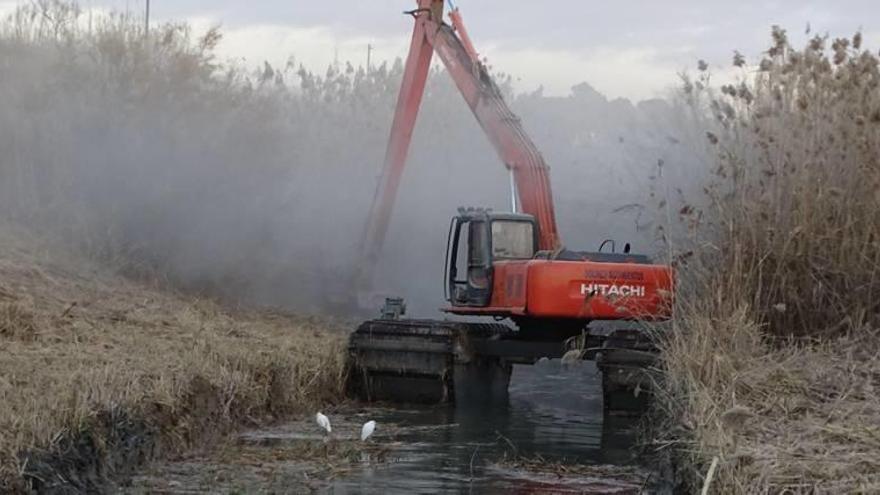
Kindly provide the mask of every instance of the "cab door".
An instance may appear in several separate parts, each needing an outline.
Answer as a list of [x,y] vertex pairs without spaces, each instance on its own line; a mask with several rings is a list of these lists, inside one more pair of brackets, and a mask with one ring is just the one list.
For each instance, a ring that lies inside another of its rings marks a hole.
[[455,217],[450,226],[448,241],[446,265],[446,299],[454,306],[473,306],[484,307],[490,305],[493,277],[491,250],[490,223],[489,219],[478,219],[466,217]]

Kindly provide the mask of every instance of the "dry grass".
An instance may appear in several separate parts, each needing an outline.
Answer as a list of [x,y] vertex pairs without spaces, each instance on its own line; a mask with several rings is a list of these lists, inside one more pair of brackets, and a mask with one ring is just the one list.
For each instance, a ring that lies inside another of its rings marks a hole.
[[664,350],[667,379],[661,400],[674,424],[671,438],[688,457],[687,478],[699,490],[713,458],[718,465],[710,487],[713,493],[829,493],[880,492],[880,310],[880,79],[877,56],[861,48],[861,36],[835,40],[827,51],[827,39],[815,38],[802,51],[790,48],[784,31],[775,28],[772,45],[755,76],[745,73],[741,84],[722,87],[721,95],[711,90],[707,72],[685,86],[693,107],[712,116],[706,122],[708,142],[718,154],[703,200],[681,204],[679,214],[688,236],[679,240],[682,279],[677,320]]
[[140,461],[161,452],[178,452],[236,425],[311,410],[315,404],[340,398],[343,370],[342,333],[325,322],[261,312],[228,311],[210,302],[179,296],[118,277],[108,269],[65,254],[21,230],[5,226],[0,231],[0,411],[0,489],[23,489],[25,478],[44,487],[72,474],[66,470],[65,458],[83,451],[83,441],[97,447],[97,458],[80,460],[87,466],[95,465],[98,476],[112,474],[113,467],[125,467],[111,457],[131,455],[121,446],[137,431]]
[[699,318],[681,321],[678,328],[688,333],[670,341],[665,351],[669,390],[663,401],[669,409],[667,415],[676,419],[670,436],[686,455],[688,470],[683,474],[697,487],[703,484],[707,467],[715,456],[719,459],[719,468],[712,484],[714,493],[777,493],[786,491],[815,493],[876,492],[880,489],[880,399],[877,392],[880,379],[880,333],[866,332],[857,336],[836,338],[808,346],[800,345],[770,346],[763,341],[762,331],[743,312],[720,318]]
[[32,341],[36,336],[36,319],[34,313],[30,308],[26,308],[19,304],[15,303],[0,303],[0,337],[7,339],[17,340]]

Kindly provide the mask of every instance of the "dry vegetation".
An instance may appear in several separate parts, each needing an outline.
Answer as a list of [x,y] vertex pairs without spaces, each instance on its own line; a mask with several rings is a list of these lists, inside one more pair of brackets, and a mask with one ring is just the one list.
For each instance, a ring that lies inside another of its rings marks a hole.
[[[168,290],[170,285],[243,299],[263,289],[249,300],[280,302],[297,295],[275,281],[309,285],[312,274],[291,266],[290,252],[308,249],[282,238],[283,250],[273,248],[274,233],[297,231],[266,212],[291,211],[288,186],[295,183],[290,160],[308,161],[323,149],[301,145],[315,140],[309,132],[339,124],[350,103],[395,79],[384,67],[371,76],[330,71],[322,78],[295,67],[251,73],[220,65],[213,52],[221,36],[216,29],[196,38],[186,24],[157,25],[147,37],[139,20],[114,13],[91,15],[70,1],[26,1],[0,24],[0,98],[0,291],[0,492],[30,488],[92,491],[107,478],[152,458],[180,452],[240,425],[300,413],[341,396],[344,333],[333,322],[296,318],[266,311],[235,310]],[[303,86],[292,90],[283,79],[297,74]],[[161,287],[120,277],[122,272],[141,280],[161,280]],[[306,114],[313,128],[292,121]]]
[[0,455],[0,491],[24,488],[26,482],[44,490],[57,484],[88,491],[107,477],[155,456],[179,452],[241,424],[312,411],[315,405],[341,397],[343,333],[325,322],[261,312],[227,311],[212,303],[177,295],[119,277],[107,268],[66,254],[22,230],[4,224],[0,232]]
[[684,472],[694,490],[709,484],[712,493],[875,493],[880,491],[880,249],[880,76],[877,56],[862,47],[860,34],[848,39],[813,38],[804,49],[792,49],[783,30],[774,28],[772,45],[754,73],[737,53],[734,64],[744,69],[741,83],[712,90],[705,67],[697,81],[685,81],[686,94],[697,115],[707,115],[708,145],[714,148],[713,177],[698,202],[681,204],[675,210],[687,235],[675,239],[682,280],[676,328],[666,343],[665,364],[668,376],[662,401],[674,423],[670,438],[686,456]]
[[[222,35],[216,28],[197,35],[187,23],[156,24],[146,36],[141,21],[122,14],[90,11],[64,0],[25,1],[8,17],[0,19],[0,100],[0,217],[59,234],[92,256],[127,262],[128,271],[162,275],[177,286],[263,304],[286,305],[312,310],[318,305],[317,289],[329,288],[357,245],[373,189],[361,185],[373,180],[377,170],[359,164],[380,163],[388,130],[374,124],[392,110],[401,68],[381,65],[368,72],[337,65],[318,75],[292,63],[280,68],[267,65],[258,70],[220,60],[216,53]],[[329,223],[324,213],[332,206],[338,215]]]

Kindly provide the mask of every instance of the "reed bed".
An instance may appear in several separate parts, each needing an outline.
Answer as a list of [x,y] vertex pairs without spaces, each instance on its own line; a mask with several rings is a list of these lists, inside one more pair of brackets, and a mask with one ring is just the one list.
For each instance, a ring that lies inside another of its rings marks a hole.
[[738,52],[733,63],[743,71],[739,82],[714,88],[704,64],[696,79],[686,79],[684,95],[695,115],[699,115],[712,156],[701,193],[664,210],[678,219],[664,231],[681,278],[675,327],[664,343],[665,380],[659,402],[670,422],[667,441],[685,455],[680,470],[694,491],[706,487],[710,493],[871,493],[880,491],[880,397],[880,169],[880,75],[877,55],[863,47],[861,35],[836,39],[816,35],[804,48],[793,49],[783,28],[773,28],[771,45],[760,63],[750,67]]

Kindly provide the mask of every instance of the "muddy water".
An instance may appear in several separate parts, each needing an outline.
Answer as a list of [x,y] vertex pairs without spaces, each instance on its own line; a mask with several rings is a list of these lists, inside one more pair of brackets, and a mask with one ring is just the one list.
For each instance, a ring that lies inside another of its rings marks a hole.
[[[652,476],[649,470],[638,465],[634,448],[637,432],[636,419],[603,417],[599,376],[591,362],[567,367],[556,361],[532,367],[515,367],[507,401],[444,407],[343,409],[329,413],[335,427],[330,439],[323,438],[311,419],[263,430],[247,432],[219,451],[177,462],[155,465],[133,479],[127,493],[318,493],[341,494],[380,493],[640,493]],[[363,421],[374,419],[379,425],[372,439],[365,444],[356,439]]]

